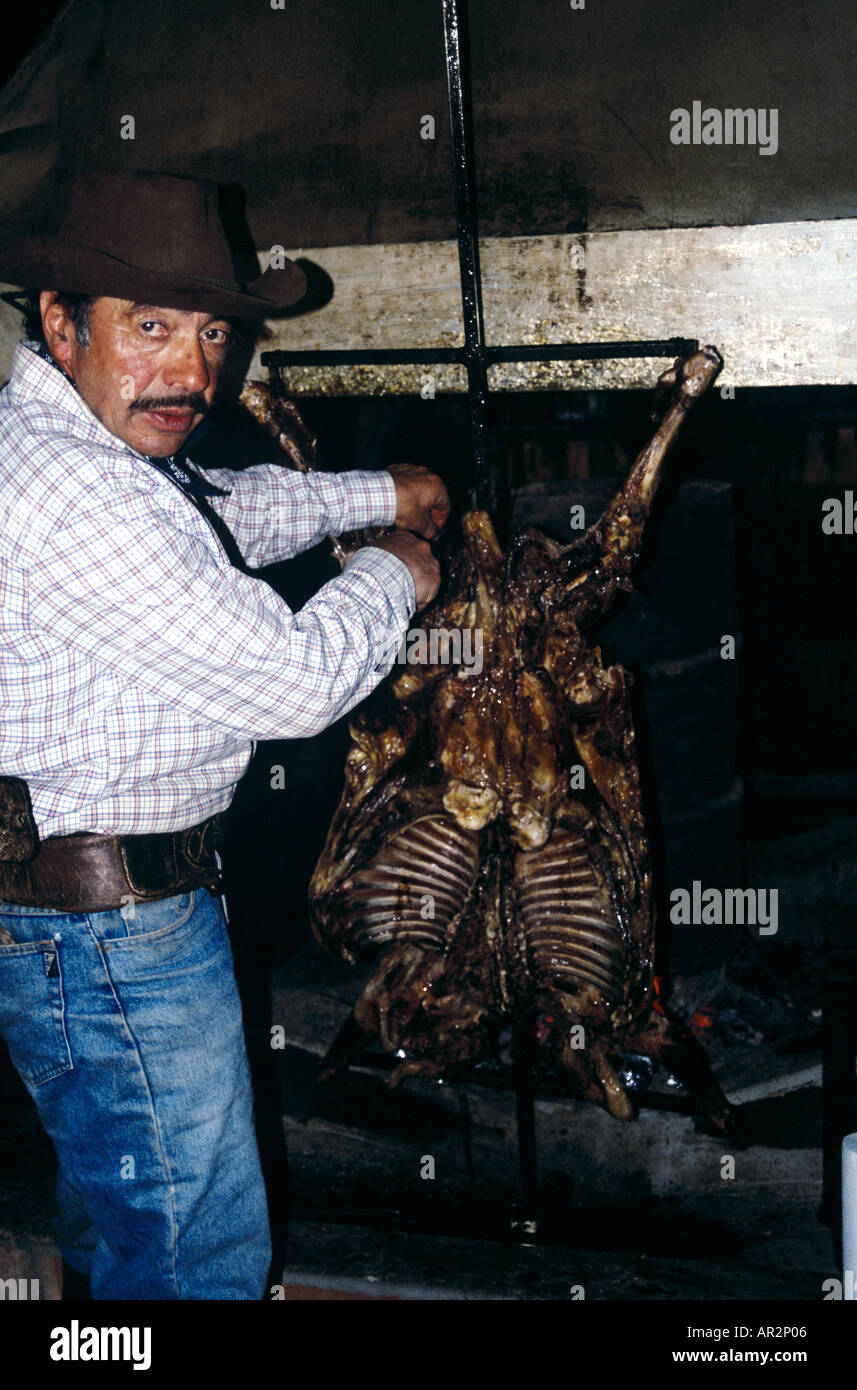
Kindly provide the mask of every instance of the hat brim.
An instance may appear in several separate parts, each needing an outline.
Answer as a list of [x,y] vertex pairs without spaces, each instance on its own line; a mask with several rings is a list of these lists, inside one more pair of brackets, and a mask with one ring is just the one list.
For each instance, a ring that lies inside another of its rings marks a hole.
[[47,236],[0,235],[0,276],[6,283],[34,288],[120,298],[163,307],[210,313],[225,317],[263,318],[295,305],[307,291],[307,280],[300,267],[286,257],[281,268],[270,267],[264,274],[245,286],[208,279],[156,272],[130,264],[101,250]]

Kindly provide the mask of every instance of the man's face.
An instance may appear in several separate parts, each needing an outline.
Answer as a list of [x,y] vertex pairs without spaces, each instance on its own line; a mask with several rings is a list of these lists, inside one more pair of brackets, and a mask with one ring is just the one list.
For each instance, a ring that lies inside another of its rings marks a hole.
[[54,359],[70,376],[87,405],[108,430],[138,452],[161,458],[177,452],[210,407],[225,362],[231,334],[230,321],[207,313],[162,308],[109,297],[99,297],[91,307],[91,342],[85,349],[78,344],[74,326],[52,292],[44,292],[40,302],[47,345]]

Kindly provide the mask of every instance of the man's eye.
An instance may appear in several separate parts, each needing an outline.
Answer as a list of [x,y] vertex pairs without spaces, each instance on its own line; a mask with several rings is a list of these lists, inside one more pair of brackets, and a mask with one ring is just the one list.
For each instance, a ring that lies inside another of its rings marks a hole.
[[205,335],[206,339],[219,345],[224,345],[230,341],[231,335],[228,330],[218,329],[210,329],[205,331]]
[[140,327],[143,332],[152,335],[154,330],[161,330],[166,331],[164,325],[158,321],[148,320],[141,322]]

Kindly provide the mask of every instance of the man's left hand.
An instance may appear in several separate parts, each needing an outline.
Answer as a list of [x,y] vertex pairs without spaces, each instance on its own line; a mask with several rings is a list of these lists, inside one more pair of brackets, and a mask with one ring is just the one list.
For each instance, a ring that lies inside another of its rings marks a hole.
[[413,532],[429,541],[435,539],[449,518],[451,505],[447,489],[441,479],[425,467],[411,464],[396,464],[390,466],[389,471],[395,480],[397,495],[397,513],[395,523],[396,528]]

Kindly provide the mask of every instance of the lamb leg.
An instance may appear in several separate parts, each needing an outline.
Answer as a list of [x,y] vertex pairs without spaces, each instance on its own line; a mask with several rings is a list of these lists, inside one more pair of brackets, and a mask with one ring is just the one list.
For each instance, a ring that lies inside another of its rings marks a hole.
[[673,400],[649,443],[640,453],[624,483],[600,517],[581,537],[564,548],[529,529],[518,538],[514,560],[519,572],[516,588],[528,587],[526,570],[541,570],[546,558],[554,561],[552,578],[544,589],[543,602],[546,613],[563,613],[576,625],[594,626],[606,616],[619,590],[632,590],[631,572],[639,556],[644,530],[666,461],[689,410],[706,391],[724,364],[714,347],[706,347],[683,361],[679,360],[658,379],[661,392],[671,391]]

